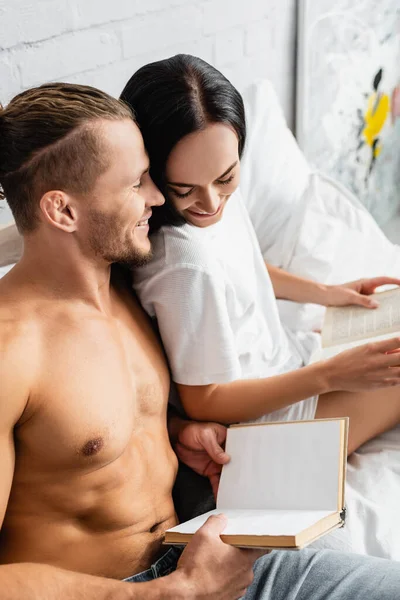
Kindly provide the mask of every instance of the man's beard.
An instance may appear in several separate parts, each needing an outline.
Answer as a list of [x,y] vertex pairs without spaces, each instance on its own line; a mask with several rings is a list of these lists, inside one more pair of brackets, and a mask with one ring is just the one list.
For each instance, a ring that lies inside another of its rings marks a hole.
[[92,212],[89,217],[90,221],[89,228],[89,243],[92,250],[98,257],[109,263],[119,263],[134,268],[146,265],[152,259],[152,252],[138,249],[132,244],[123,243],[120,236],[121,232],[121,228],[117,221],[103,215],[97,212]]

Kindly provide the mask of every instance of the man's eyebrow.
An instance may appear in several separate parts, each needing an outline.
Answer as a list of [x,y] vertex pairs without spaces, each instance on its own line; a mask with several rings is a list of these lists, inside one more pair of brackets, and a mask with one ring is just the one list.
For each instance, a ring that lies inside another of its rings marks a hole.
[[149,172],[150,168],[150,166],[149,164],[146,168],[137,175],[134,177],[134,181],[135,181],[144,175]]
[[[178,187],[195,187],[196,184],[185,183],[173,182],[167,182],[168,185],[170,185]],[[216,180],[219,180],[226,176],[238,163],[238,161],[235,161],[223,174],[219,176]]]

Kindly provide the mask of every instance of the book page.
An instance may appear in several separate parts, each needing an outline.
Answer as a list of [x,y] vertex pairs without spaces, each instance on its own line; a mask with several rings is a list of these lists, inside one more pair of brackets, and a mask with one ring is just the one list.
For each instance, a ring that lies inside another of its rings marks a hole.
[[231,427],[228,431],[226,450],[231,457],[231,461],[223,467],[217,501],[217,510],[224,512],[231,509],[286,510],[316,510],[320,509],[336,511],[341,509],[339,497],[342,489],[343,461],[343,431],[345,419],[278,423],[268,423]]
[[380,306],[376,309],[369,309],[357,306],[335,307],[330,307],[327,309],[322,333],[322,347],[327,348],[337,345],[373,338],[377,336],[400,333],[400,288],[372,295],[371,297],[377,300]]
[[211,515],[223,513],[228,519],[228,523],[222,535],[252,535],[256,536],[271,535],[296,535],[305,529],[313,525],[323,518],[332,514],[332,511],[313,511],[251,510],[230,509],[223,511],[215,509],[179,525],[169,530],[171,532],[176,532],[184,534],[194,534],[206,521]]

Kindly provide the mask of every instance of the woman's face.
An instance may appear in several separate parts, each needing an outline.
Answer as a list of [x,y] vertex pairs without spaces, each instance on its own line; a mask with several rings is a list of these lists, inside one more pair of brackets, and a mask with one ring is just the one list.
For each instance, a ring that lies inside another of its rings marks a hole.
[[240,175],[240,165],[238,151],[238,139],[236,134],[229,126],[219,123],[215,123],[207,126],[204,130],[190,134],[180,140],[171,152],[166,165],[167,194],[180,214],[190,223],[199,227],[206,227],[215,223],[221,219],[225,205],[231,195],[238,187]]

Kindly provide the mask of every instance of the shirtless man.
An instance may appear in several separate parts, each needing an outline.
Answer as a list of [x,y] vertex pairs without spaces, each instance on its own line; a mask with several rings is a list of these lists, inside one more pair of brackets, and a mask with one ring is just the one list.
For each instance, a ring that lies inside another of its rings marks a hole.
[[[251,583],[253,563],[261,553],[229,547],[219,539],[225,524],[224,517],[215,517],[206,524],[181,555],[174,549],[161,557],[163,532],[177,522],[171,495],[178,462],[170,444],[166,424],[169,377],[164,356],[148,322],[120,275],[112,279],[110,264],[117,262],[136,265],[150,256],[147,220],[153,208],[164,200],[150,179],[148,160],[139,131],[127,107],[102,92],[79,86],[53,84],[21,93],[0,114],[0,183],[25,241],[23,258],[0,282],[0,587],[2,600],[153,599],[238,599]],[[330,589],[335,589],[335,598],[375,598],[371,573],[380,580],[379,599],[389,599],[400,586],[400,571],[392,562],[307,551],[300,553],[273,553],[257,562],[255,583],[248,591],[245,598],[309,598],[330,598]],[[186,424],[176,420],[172,424],[173,435],[194,452],[192,465],[215,474],[216,464],[204,460],[200,432],[214,435],[214,448],[223,437],[219,426]],[[320,570],[330,574],[320,581]],[[158,558],[157,568],[147,571]],[[154,573],[165,577],[153,579]]]

